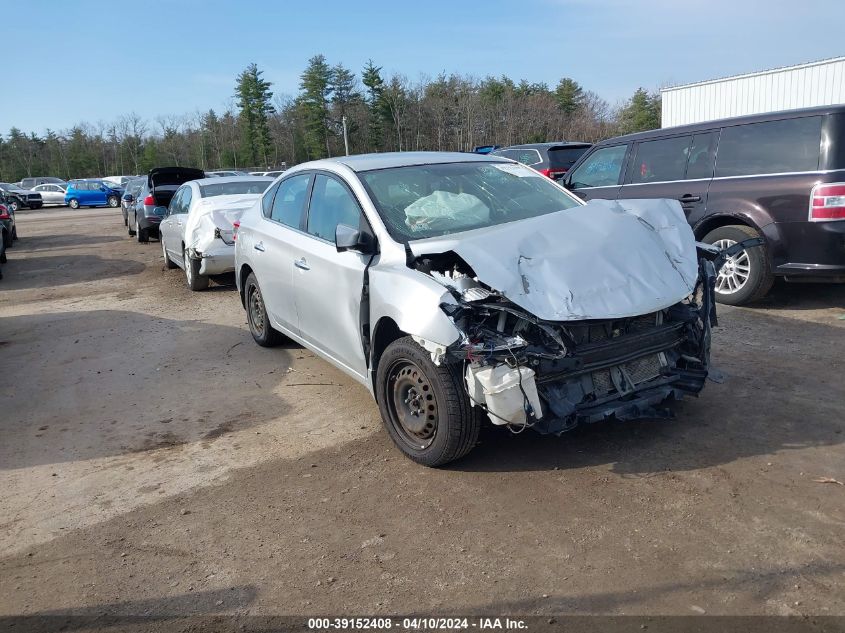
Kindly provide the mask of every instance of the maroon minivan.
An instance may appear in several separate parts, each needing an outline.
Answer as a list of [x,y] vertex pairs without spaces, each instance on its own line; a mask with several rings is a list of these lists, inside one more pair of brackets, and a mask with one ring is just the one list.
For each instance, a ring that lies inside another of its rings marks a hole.
[[562,184],[584,199],[676,198],[680,203],[698,239],[724,248],[749,237],[763,236],[766,244],[745,250],[729,259],[719,271],[716,288],[718,302],[740,306],[766,295],[777,275],[789,281],[845,281],[845,105],[840,105],[754,115],[649,131],[605,140],[593,146],[568,172]]

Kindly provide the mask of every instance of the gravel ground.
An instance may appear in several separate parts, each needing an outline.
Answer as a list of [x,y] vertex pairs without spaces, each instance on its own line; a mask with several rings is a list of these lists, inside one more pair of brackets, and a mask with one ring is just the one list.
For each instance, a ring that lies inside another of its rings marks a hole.
[[409,613],[845,615],[845,486],[815,479],[845,480],[845,380],[845,286],[780,286],[756,308],[722,308],[714,340],[714,362],[727,376],[723,384],[710,383],[700,398],[679,405],[676,420],[600,424],[555,438],[490,429],[469,457],[443,470],[424,469],[401,457],[389,442],[368,392],[296,344],[267,351],[252,343],[235,288],[227,278],[201,294],[187,291],[181,270],[165,271],[158,243],[140,244],[127,237],[118,209],[45,209],[19,213],[20,240],[10,252],[0,291],[0,616],[76,613],[125,615]]

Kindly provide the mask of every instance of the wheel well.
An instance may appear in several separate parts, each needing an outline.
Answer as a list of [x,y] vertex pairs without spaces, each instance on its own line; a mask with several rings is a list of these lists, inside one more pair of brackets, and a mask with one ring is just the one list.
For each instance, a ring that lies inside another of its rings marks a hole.
[[238,272],[239,277],[239,281],[238,285],[239,289],[239,293],[242,305],[245,309],[246,306],[244,292],[245,282],[248,276],[253,272],[249,265],[244,264]]
[[755,225],[748,221],[736,216],[721,215],[708,218],[701,222],[694,230],[695,238],[700,240],[710,232],[720,227],[732,225],[742,225],[757,229]]
[[372,335],[372,362],[371,366],[372,370],[372,375],[375,379],[380,358],[386,349],[392,342],[405,336],[407,336],[390,317],[382,317],[377,323]]

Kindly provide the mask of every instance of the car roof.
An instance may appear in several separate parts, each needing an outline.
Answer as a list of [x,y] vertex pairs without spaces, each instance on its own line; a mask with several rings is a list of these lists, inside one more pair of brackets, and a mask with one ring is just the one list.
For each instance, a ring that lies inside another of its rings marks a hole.
[[233,182],[252,181],[263,181],[272,182],[275,178],[264,176],[255,176],[249,175],[247,176],[232,176],[216,177],[192,180],[187,183],[195,183],[199,185],[208,185],[213,184],[215,185]]
[[612,145],[660,136],[668,136],[707,130],[743,124],[830,114],[845,112],[845,105],[829,105],[809,108],[786,110],[706,121],[685,125],[660,128],[606,139],[595,145]]
[[512,145],[499,148],[493,151],[500,151],[510,149],[539,149],[543,148],[550,149],[558,147],[577,146],[588,146],[592,143],[577,141],[562,141],[556,142],[533,143]]
[[503,162],[502,157],[489,157],[481,154],[454,152],[387,152],[381,153],[361,154],[323,159],[297,165],[297,171],[305,167],[315,169],[321,166],[341,164],[357,172],[407,166],[433,164],[442,164],[464,162]]

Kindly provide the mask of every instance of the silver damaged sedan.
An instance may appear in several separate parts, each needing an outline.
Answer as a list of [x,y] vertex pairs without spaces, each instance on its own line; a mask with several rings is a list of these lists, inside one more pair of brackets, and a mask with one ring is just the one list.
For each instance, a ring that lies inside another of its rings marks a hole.
[[423,465],[438,466],[462,457],[474,447],[482,422],[557,435],[582,423],[668,416],[670,402],[700,391],[708,374],[711,325],[715,323],[714,281],[720,253],[697,245],[677,200],[582,201],[534,170],[503,158],[459,153],[400,153],[353,156],[309,162],[287,170],[240,219],[235,248],[236,280],[254,341],[266,347],[291,339],[307,347],[366,386],[375,398],[388,433],[403,453]]

